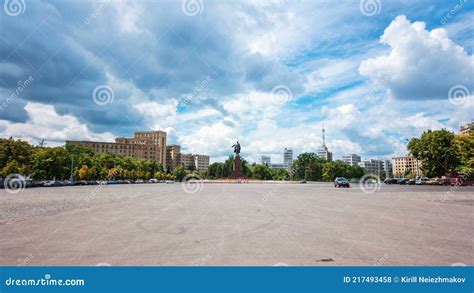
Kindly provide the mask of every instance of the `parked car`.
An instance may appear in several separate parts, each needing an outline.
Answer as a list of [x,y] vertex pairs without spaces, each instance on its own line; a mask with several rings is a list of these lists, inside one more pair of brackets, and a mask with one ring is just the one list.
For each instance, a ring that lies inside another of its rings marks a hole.
[[387,184],[394,184],[398,183],[398,180],[400,179],[394,178],[388,178],[384,180],[384,183]]
[[173,180],[166,180],[166,182],[165,180],[166,184],[173,184],[176,182]]
[[158,183],[159,181],[159,180],[155,178],[152,178],[147,181],[150,183]]
[[408,183],[409,179],[407,178],[403,178],[399,179],[397,183],[401,185],[404,185]]
[[425,182],[429,180],[429,178],[425,177],[417,177],[415,181],[415,184],[418,185],[423,185],[427,183]]
[[437,178],[432,178],[425,181],[426,186],[427,185],[440,185],[443,183]]
[[70,180],[64,180],[62,183],[63,186],[73,186],[74,184],[74,182]]
[[144,180],[142,179],[137,179],[137,181],[136,179],[134,183],[140,184],[144,183]]
[[471,176],[460,175],[450,179],[450,185],[455,186],[453,185],[461,186],[474,185],[474,179],[471,174]]
[[298,182],[301,184],[306,184],[306,180],[302,180]]
[[60,181],[55,180],[51,180],[46,182],[45,182],[43,186],[48,187],[56,187],[61,186],[61,185]]
[[413,179],[409,179],[407,183],[409,185],[415,185],[415,183],[416,179],[412,178]]
[[349,182],[346,178],[342,177],[336,177],[334,181],[334,187],[336,187],[338,188],[342,186],[342,187],[346,187],[348,188],[350,187],[350,183]]

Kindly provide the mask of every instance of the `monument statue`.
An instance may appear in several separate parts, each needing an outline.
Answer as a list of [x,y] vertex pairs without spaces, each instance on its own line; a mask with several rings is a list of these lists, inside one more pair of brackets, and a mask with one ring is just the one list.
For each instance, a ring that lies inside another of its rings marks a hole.
[[234,153],[237,155],[235,156],[239,156],[241,148],[241,147],[238,141],[237,140],[236,145],[235,143],[232,147],[234,148]]
[[241,147],[238,141],[232,146],[234,149],[234,153],[236,154],[233,165],[232,173],[229,178],[234,179],[238,179],[245,178],[243,171],[242,164],[240,156]]

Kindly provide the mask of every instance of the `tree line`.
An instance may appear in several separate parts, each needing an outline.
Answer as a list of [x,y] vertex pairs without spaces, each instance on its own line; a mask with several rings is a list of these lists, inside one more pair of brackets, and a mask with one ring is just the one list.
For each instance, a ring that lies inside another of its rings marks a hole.
[[74,180],[122,179],[147,179],[154,178],[166,180],[175,178],[174,174],[170,172],[165,172],[161,165],[152,160],[144,160],[131,157],[107,153],[94,153],[91,149],[87,148],[67,145],[62,147],[35,147],[24,141],[11,139],[0,139],[0,176],[5,177],[11,174],[18,174],[27,175],[36,180],[47,180],[54,179],[61,180],[70,179],[71,173]]
[[[314,153],[301,153],[293,163],[293,167],[289,170],[281,168],[273,169],[264,164],[249,164],[241,158],[244,175],[249,178],[264,180],[295,180],[318,181],[333,181],[336,177],[359,178],[365,174],[365,170],[359,166],[352,166],[340,160],[334,161],[328,161],[319,157]],[[225,162],[217,162],[210,165],[207,176],[211,179],[224,178],[229,177],[232,172],[234,157],[230,156]]]
[[424,175],[431,177],[438,177],[446,175],[454,175],[461,174],[472,175],[474,168],[474,132],[467,134],[455,134],[445,129],[433,131],[431,130],[426,131],[418,138],[412,138],[408,144],[408,151],[416,158],[421,161],[421,169]]

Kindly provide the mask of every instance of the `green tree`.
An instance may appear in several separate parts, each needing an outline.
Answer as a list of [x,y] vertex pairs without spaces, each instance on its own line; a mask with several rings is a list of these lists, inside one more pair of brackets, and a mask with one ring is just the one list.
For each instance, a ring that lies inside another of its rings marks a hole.
[[451,132],[445,129],[433,131],[429,130],[424,132],[420,138],[414,138],[409,141],[408,148],[409,152],[416,158],[422,161],[422,168],[425,174],[430,177],[441,176],[447,174],[454,174],[461,162],[459,150],[455,142],[455,135]]
[[253,178],[261,180],[271,180],[272,178],[272,174],[268,166],[264,164],[256,164],[252,166],[252,172]]
[[177,166],[174,171],[174,175],[177,181],[182,181],[183,179],[187,174],[186,169],[182,166]]
[[455,136],[455,144],[459,158],[460,163],[456,169],[457,173],[472,174],[474,170],[474,131],[469,134],[463,134]]

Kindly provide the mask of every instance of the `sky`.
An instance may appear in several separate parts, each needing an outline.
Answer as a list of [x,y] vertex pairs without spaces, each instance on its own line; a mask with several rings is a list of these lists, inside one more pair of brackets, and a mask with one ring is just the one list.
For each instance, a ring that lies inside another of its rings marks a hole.
[[222,161],[232,153],[232,146],[237,139],[242,146],[242,156],[250,162],[259,162],[261,155],[270,155],[273,163],[281,162],[283,148],[293,148],[295,155],[304,152],[316,152],[322,143],[322,127],[326,128],[326,144],[336,159],[345,154],[356,153],[366,158],[389,157],[405,154],[407,141],[427,130],[444,128],[457,132],[460,125],[474,120],[474,59],[473,55],[474,5],[472,0],[417,1],[403,0],[320,1],[316,0],[242,1],[179,0],[173,1],[59,1],[5,0],[0,15],[0,136],[20,138],[37,145],[44,138],[46,146],[63,145],[65,140],[113,141],[115,137],[129,137],[139,130],[166,130],[168,144],[180,144],[183,151],[211,155],[211,162]]

